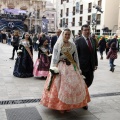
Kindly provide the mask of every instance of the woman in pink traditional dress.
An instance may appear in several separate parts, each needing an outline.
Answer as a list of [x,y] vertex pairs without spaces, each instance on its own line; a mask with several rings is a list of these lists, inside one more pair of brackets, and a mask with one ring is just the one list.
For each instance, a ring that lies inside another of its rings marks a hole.
[[34,70],[33,71],[34,77],[47,77],[48,73],[49,73],[50,63],[51,58],[50,57],[48,46],[48,41],[45,36],[43,36],[40,41],[38,49],[39,50],[38,55],[38,60],[37,58],[36,62],[34,66]]
[[62,113],[66,112],[64,111],[69,111],[76,108],[81,108],[88,105],[87,104],[89,101],[90,103],[90,98],[88,90],[83,78],[82,74],[81,76],[81,71],[79,67],[79,64],[77,52],[75,44],[74,44],[72,35],[71,30],[67,29],[65,29],[61,34],[56,43],[54,47],[53,52],[51,64],[50,68],[55,67],[57,67],[59,71],[59,74],[54,76],[52,82],[50,89],[49,91],[48,88],[50,82],[51,74],[49,73],[45,84],[43,94],[40,103],[45,106],[51,109],[59,110]]

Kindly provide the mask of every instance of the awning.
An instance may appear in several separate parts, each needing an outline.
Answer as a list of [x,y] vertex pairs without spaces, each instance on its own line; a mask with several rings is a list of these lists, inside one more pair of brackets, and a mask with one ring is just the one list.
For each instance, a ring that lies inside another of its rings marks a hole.
[[5,8],[3,9],[5,13],[10,13],[15,15],[24,14],[22,13],[26,14],[26,11],[25,10],[13,9]]

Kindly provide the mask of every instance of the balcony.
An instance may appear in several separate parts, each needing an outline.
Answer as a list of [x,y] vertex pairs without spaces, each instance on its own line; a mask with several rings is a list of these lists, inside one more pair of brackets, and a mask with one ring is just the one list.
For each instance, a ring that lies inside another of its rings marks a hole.
[[69,16],[69,13],[66,13],[66,16]]
[[78,21],[79,26],[82,26],[82,21],[80,21],[79,23]]
[[70,23],[73,25],[71,26],[75,26],[75,22]]
[[60,23],[59,26],[62,27],[62,23]]
[[75,15],[75,11],[71,12],[74,14],[72,15]]
[[88,13],[91,13],[92,9],[90,8],[88,8]]
[[91,22],[91,21],[92,20],[87,20],[89,21],[86,21],[89,26]]
[[100,25],[101,22],[99,18],[97,21],[98,26],[99,25]]
[[61,13],[60,16],[61,17],[63,17]]
[[83,14],[83,10],[80,10],[80,14]]

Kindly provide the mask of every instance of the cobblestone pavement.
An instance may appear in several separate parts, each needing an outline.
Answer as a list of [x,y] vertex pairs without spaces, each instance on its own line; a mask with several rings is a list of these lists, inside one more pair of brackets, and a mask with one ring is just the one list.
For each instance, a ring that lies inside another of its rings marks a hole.
[[[33,103],[14,104],[10,104],[6,105],[7,104],[0,105],[0,120],[7,120],[5,109],[19,108],[30,107],[36,107],[43,120],[120,120],[120,69],[120,60],[119,56],[118,59],[114,61],[116,65],[115,72],[113,73],[109,71],[109,62],[106,58],[104,53],[104,59],[102,60],[101,61],[99,56],[99,66],[97,71],[95,71],[95,76],[94,81],[92,85],[89,89],[89,90],[91,97],[91,102],[88,104],[89,106],[88,112],[82,109],[77,109],[70,112],[69,113],[61,114],[57,111],[48,109],[39,104],[39,102]],[[13,70],[14,66],[15,60],[8,60],[11,56],[12,52],[12,46],[5,44],[0,43],[0,103],[1,101],[10,100],[18,100],[33,99],[37,99],[41,98],[41,96],[45,80],[42,80],[34,78],[24,78],[26,79],[21,78],[17,78],[12,75]],[[36,60],[37,56],[37,52],[34,52],[34,61]]]

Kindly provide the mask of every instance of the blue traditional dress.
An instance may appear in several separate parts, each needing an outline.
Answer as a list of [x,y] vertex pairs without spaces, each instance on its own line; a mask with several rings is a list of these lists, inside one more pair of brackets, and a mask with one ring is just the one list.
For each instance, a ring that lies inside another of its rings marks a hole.
[[19,53],[18,54],[18,58],[17,56],[16,62],[14,68],[13,74],[14,76],[22,78],[31,77],[33,76],[33,55],[32,50],[33,52],[32,45],[30,45],[30,42],[25,40],[21,40],[19,45],[19,49],[23,52]]

